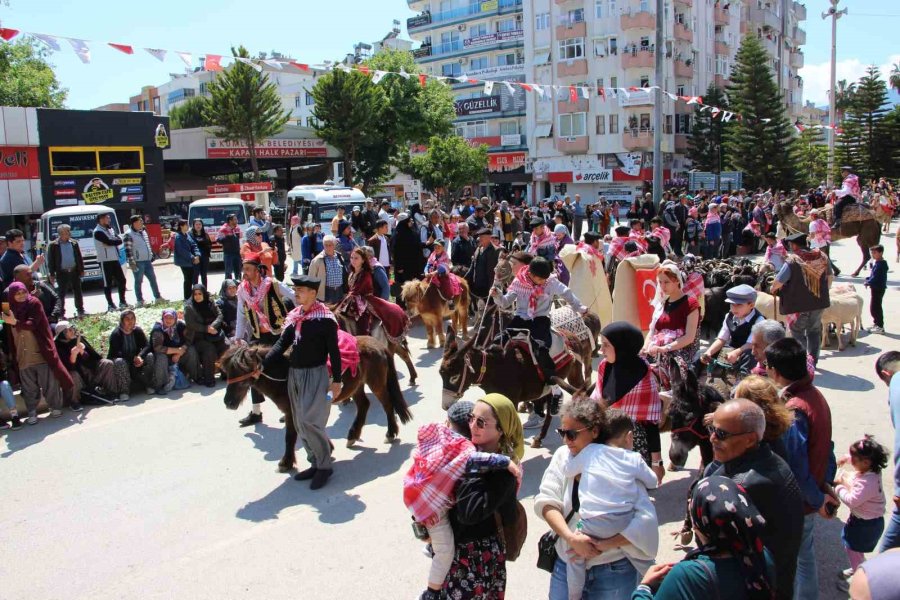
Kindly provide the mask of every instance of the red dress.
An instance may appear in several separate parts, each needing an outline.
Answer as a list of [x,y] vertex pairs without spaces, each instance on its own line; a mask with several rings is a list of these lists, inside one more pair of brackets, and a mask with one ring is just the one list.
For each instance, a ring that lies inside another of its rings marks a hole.
[[363,271],[350,276],[350,291],[334,311],[344,315],[357,322],[359,329],[356,335],[370,335],[372,330],[371,316],[380,320],[389,339],[394,340],[400,340],[407,332],[409,325],[409,319],[404,310],[399,306],[380,298],[374,294],[374,286],[371,272]]

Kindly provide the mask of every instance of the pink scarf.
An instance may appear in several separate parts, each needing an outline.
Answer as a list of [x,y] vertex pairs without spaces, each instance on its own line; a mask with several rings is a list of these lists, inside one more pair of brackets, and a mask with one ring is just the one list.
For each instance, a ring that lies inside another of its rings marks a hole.
[[282,327],[286,328],[291,325],[295,325],[295,344],[300,341],[301,335],[302,323],[307,320],[322,319],[329,319],[337,323],[337,321],[333,313],[321,301],[315,301],[308,311],[304,311],[301,305],[288,312]]
[[254,292],[248,280],[243,280],[238,288],[238,296],[244,304],[249,306],[255,313],[259,319],[260,331],[271,331],[271,327],[266,312],[264,304],[266,296],[272,284],[271,278],[265,277]]
[[509,291],[515,292],[518,294],[527,294],[529,298],[527,312],[529,318],[533,318],[537,305],[537,301],[545,293],[545,285],[538,285],[534,283],[528,275],[528,266],[523,266],[518,272],[509,287]]
[[709,211],[706,218],[705,225],[707,226],[711,223],[717,223],[721,221],[718,213],[713,211]]
[[435,270],[439,266],[443,266],[448,267],[450,263],[450,259],[446,252],[441,252],[439,257],[436,252],[432,252],[430,256],[428,257],[427,264],[431,270]]

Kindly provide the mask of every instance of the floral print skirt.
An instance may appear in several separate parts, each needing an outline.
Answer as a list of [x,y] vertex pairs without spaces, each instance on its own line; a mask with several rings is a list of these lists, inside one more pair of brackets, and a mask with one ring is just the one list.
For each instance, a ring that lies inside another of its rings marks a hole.
[[503,600],[505,596],[506,579],[505,550],[497,535],[475,541],[456,544],[454,559],[443,586],[441,598],[445,600]]

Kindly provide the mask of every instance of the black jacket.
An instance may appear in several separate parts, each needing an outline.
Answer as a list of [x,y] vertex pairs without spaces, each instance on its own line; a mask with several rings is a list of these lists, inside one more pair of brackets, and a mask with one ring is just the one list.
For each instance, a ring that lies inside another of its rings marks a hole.
[[199,235],[193,228],[189,231],[191,236],[197,245],[203,259],[210,259],[212,245],[208,235],[205,230]]
[[460,266],[468,268],[471,265],[473,256],[476,248],[476,244],[473,238],[468,238],[456,237],[451,244],[451,261],[454,266]]
[[216,304],[221,312],[222,316],[222,330],[227,337],[234,337],[237,318],[237,307],[236,300],[230,301],[220,297],[220,298],[216,300]]
[[504,523],[512,522],[516,517],[516,478],[507,471],[492,471],[477,475],[466,475],[457,484],[455,489],[456,503],[449,513],[449,518],[454,534],[454,542],[457,546],[463,543],[480,540],[498,535],[498,531],[495,513],[499,514]]
[[43,307],[49,323],[54,324],[58,322],[63,313],[63,307],[59,296],[53,287],[44,282],[36,283],[37,290],[39,294],[32,292],[40,301]]
[[472,264],[466,278],[470,282],[472,294],[478,297],[483,298],[487,296],[494,281],[495,271],[499,258],[500,251],[492,243],[486,248],[478,248],[474,254]]
[[767,523],[761,538],[773,556],[777,577],[776,599],[792,599],[798,552],[802,536],[804,517],[801,491],[788,464],[773,452],[768,444],[764,444],[725,464],[712,463],[707,469],[705,475],[719,475],[730,478],[744,488]]
[[[124,332],[118,327],[113,330],[109,337],[109,348],[107,358],[111,360],[121,358],[130,363],[135,356],[127,356],[124,351]],[[147,336],[139,326],[135,326],[132,332],[137,350],[137,355],[144,359],[151,350],[149,345]]]
[[[47,249],[47,260],[48,272],[55,278],[61,269],[61,252],[59,238],[50,242]],[[69,238],[72,245],[76,265],[75,269],[79,277],[84,277],[84,267],[83,258],[78,244],[76,240]]]

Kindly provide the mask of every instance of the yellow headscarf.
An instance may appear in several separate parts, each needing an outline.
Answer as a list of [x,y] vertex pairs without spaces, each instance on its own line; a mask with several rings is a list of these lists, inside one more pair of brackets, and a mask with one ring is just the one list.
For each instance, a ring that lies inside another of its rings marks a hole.
[[506,396],[496,393],[485,395],[480,401],[490,405],[498,417],[499,426],[505,438],[505,442],[499,450],[520,462],[524,456],[524,436],[522,424],[513,404]]

